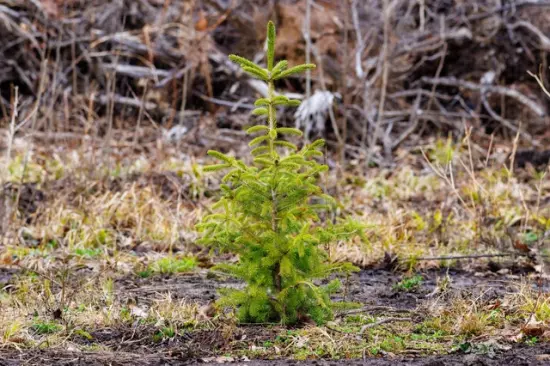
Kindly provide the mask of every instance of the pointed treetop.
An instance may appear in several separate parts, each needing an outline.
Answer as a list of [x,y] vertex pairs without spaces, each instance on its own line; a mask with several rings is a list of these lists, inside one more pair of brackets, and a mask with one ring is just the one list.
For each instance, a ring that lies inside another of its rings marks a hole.
[[270,21],[269,20],[267,27],[267,67],[270,72],[273,69],[275,53],[275,32],[276,34],[274,22]]

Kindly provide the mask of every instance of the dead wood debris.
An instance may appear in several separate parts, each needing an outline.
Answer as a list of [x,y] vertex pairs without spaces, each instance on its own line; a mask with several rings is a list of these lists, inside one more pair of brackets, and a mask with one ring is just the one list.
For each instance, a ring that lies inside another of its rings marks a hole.
[[[18,86],[20,97],[18,108],[21,120],[31,120],[24,129],[44,132],[106,134],[109,128],[135,128],[138,114],[141,128],[148,123],[168,129],[177,124],[187,125],[189,131],[200,127],[199,114],[206,112],[210,116],[240,115],[241,126],[253,97],[263,89],[225,61],[228,53],[233,52],[261,61],[263,27],[268,18],[278,19],[280,57],[288,58],[291,64],[305,61],[307,50],[320,67],[313,75],[313,88],[329,90],[342,96],[335,99],[335,110],[321,135],[346,147],[348,154],[359,156],[368,150],[374,161],[383,161],[399,147],[416,145],[419,138],[434,131],[463,134],[465,123],[489,132],[520,134],[524,142],[533,146],[549,127],[548,102],[534,79],[526,77],[528,71],[536,72],[541,64],[545,75],[550,44],[550,11],[550,1],[513,1],[502,4],[489,0],[461,2],[444,0],[345,1],[327,0],[313,2],[307,37],[312,42],[307,48],[303,30],[306,1],[289,2],[222,0],[165,2],[152,0],[128,1],[37,0],[29,1],[0,0],[0,125],[5,125],[12,114],[13,87]],[[297,80],[285,85],[295,97],[305,94],[305,81]],[[224,125],[218,135],[239,127]],[[230,134],[220,139],[236,141]],[[286,124],[294,123],[287,115]]]

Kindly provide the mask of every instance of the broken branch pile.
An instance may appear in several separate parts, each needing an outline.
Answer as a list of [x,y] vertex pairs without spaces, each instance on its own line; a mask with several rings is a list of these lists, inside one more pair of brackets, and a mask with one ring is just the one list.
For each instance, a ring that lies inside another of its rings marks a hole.
[[[71,132],[104,136],[112,129],[138,129],[143,126],[169,128],[183,123],[189,132],[209,120],[232,139],[241,137],[234,130],[247,123],[247,113],[256,95],[264,92],[264,86],[242,74],[226,61],[228,53],[238,53],[261,62],[262,31],[268,19],[276,19],[280,33],[280,55],[293,64],[310,60],[319,66],[309,79],[293,79],[280,87],[295,97],[306,97],[315,90],[330,91],[334,97],[334,110],[327,113],[325,126],[316,121],[317,132],[352,152],[365,151],[374,158],[388,157],[400,146],[417,144],[420,138],[435,131],[460,135],[468,125],[485,132],[513,136],[519,133],[524,142],[537,144],[549,127],[548,102],[536,81],[526,71],[537,73],[541,64],[543,82],[546,76],[550,46],[550,0],[519,0],[504,2],[493,0],[458,1],[452,0],[324,0],[274,1],[212,0],[202,1],[162,0],[0,0],[0,124],[5,128],[17,112],[19,130],[54,133]],[[287,116],[286,123],[293,124],[292,116]]]

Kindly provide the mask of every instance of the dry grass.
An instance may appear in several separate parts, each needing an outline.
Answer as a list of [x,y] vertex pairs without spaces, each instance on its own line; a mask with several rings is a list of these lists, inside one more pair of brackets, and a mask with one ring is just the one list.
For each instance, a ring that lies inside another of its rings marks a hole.
[[[0,333],[3,345],[18,348],[59,346],[69,348],[108,350],[113,347],[93,340],[95,332],[105,329],[131,329],[137,326],[151,326],[154,341],[181,336],[186,331],[196,329],[221,329],[231,335],[237,331],[230,315],[214,314],[207,306],[160,288],[144,295],[126,290],[129,284],[156,278],[185,278],[180,272],[205,272],[193,266],[208,266],[194,243],[196,236],[193,226],[215,192],[216,178],[202,176],[200,160],[171,157],[159,165],[144,157],[134,160],[129,158],[109,170],[110,164],[99,164],[91,170],[84,149],[56,154],[32,150],[24,167],[24,152],[15,150],[1,179],[15,187],[15,196],[3,195],[4,204],[14,205],[13,197],[19,204],[2,239],[3,288],[0,294]],[[394,169],[347,173],[338,183],[333,176],[327,177],[327,190],[339,185],[340,207],[368,225],[365,242],[337,245],[331,252],[332,260],[350,260],[362,266],[378,264],[389,256],[398,257],[398,266],[411,271],[458,266],[464,269],[479,268],[487,260],[422,260],[426,257],[488,253],[522,253],[525,248],[541,261],[528,264],[540,272],[544,270],[545,240],[542,235],[550,229],[549,184],[542,174],[531,170],[511,171],[502,165],[502,153],[472,153],[471,140],[456,144],[434,141],[413,152],[402,152]],[[394,315],[365,313],[338,318],[327,327],[308,326],[299,330],[275,329],[274,336],[252,342],[254,347],[235,341],[228,346],[231,352],[248,356],[308,358],[349,358],[393,352],[444,353],[467,342],[532,340],[539,329],[538,339],[542,339],[550,318],[550,303],[547,295],[537,290],[530,279],[508,276],[507,280],[517,284],[516,290],[491,302],[477,296],[455,295],[448,282],[442,281],[422,309],[413,310],[403,316],[411,320],[383,322],[361,333],[361,328]],[[33,212],[29,207],[22,187],[31,182],[46,195]],[[510,257],[519,267],[525,257]],[[89,344],[78,343],[75,339],[90,339]]]

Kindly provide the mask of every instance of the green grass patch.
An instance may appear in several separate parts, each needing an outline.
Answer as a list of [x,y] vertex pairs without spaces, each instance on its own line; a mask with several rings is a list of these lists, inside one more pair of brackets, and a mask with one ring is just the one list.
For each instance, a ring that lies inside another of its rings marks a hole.
[[31,329],[37,334],[41,335],[48,334],[52,334],[57,332],[61,330],[62,328],[60,325],[53,322],[37,320],[32,324]]
[[101,248],[78,248],[74,251],[76,256],[87,258],[95,258],[100,256],[103,251]]
[[172,327],[164,327],[160,329],[153,335],[153,341],[156,342],[160,342],[166,339],[174,338],[177,334],[177,331]]
[[[177,258],[172,256],[168,256],[158,260],[150,264],[147,270],[139,273],[140,277],[148,277],[151,273],[164,274],[174,274],[188,272],[192,270],[196,267],[197,263],[196,259],[193,257],[187,257]],[[148,274],[147,271],[151,272]]]
[[393,289],[396,291],[407,292],[411,292],[417,290],[421,286],[423,281],[423,277],[420,275],[416,275],[414,276],[405,278],[393,286]]

